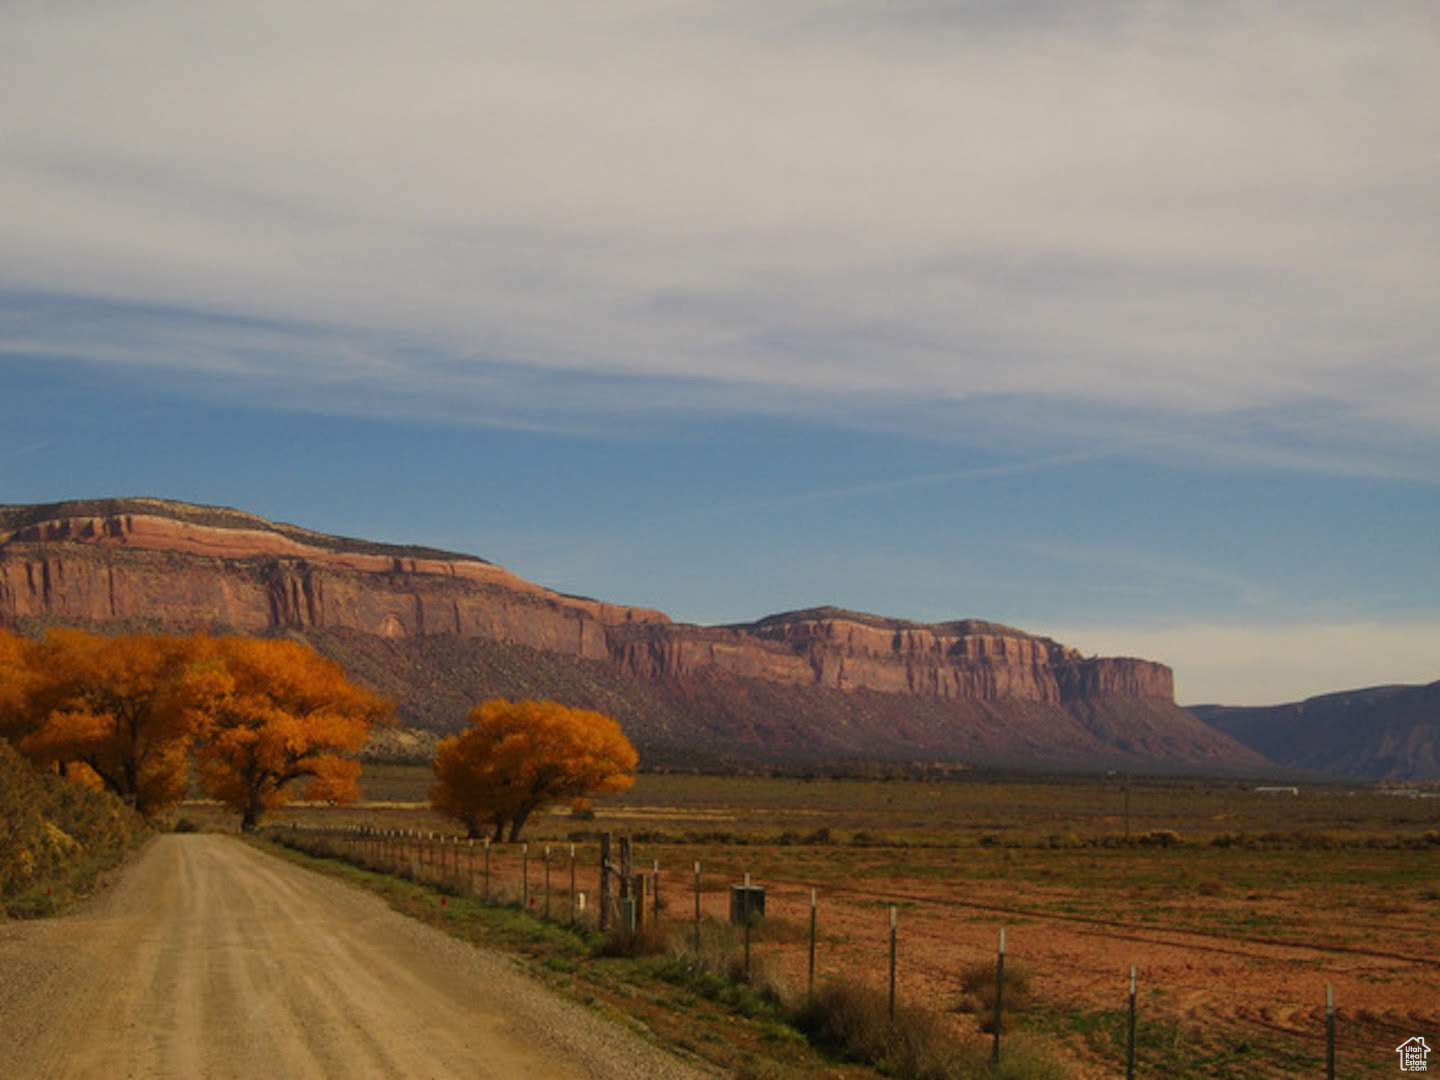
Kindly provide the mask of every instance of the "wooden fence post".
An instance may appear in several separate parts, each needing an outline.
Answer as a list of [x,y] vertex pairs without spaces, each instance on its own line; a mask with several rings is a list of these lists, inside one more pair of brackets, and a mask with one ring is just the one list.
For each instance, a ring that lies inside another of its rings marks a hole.
[[634,932],[637,921],[637,913],[635,909],[633,853],[631,838],[627,835],[620,837],[619,846],[620,863],[618,892],[620,909],[622,913],[622,932]]
[[550,878],[551,860],[551,849],[549,845],[545,845],[543,854],[544,860],[544,918],[548,921],[551,916],[551,882]]
[[487,836],[483,841],[484,879],[484,899],[487,904],[491,901],[491,840]]
[[608,928],[609,924],[610,862],[612,834],[606,831],[600,838],[599,884],[597,901],[599,928],[603,934]]
[[652,907],[654,924],[658,929],[661,909],[660,874],[660,865],[657,858],[653,863],[653,894]]
[[628,909],[629,924],[628,928],[633,934],[646,924],[646,903],[647,877],[641,872],[634,877],[631,901]]
[[570,900],[570,922],[572,926],[576,923],[577,913],[576,882],[576,845],[571,843],[569,853],[570,886],[569,890]]
[[528,910],[529,900],[528,857],[528,841],[522,844],[522,878],[521,901],[522,910]]

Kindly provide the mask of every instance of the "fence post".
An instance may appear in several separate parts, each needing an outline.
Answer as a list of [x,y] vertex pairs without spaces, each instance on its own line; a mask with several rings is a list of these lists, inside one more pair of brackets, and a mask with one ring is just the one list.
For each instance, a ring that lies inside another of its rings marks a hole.
[[701,865],[700,861],[694,861],[694,946],[697,964],[701,953]]
[[889,911],[890,919],[889,985],[888,1011],[890,1023],[893,1025],[895,1017],[898,915],[896,906],[892,904]]
[[661,908],[660,883],[660,865],[657,858],[653,863],[653,905],[652,903],[654,925],[658,928],[659,924]]
[[484,875],[484,902],[489,903],[491,899],[491,840],[487,836],[483,841]]
[[813,1002],[814,994],[817,927],[817,897],[816,890],[813,886],[810,891],[810,919],[808,961],[807,992],[807,1001]]
[[619,853],[620,863],[618,893],[622,924],[622,932],[633,933],[641,913],[636,911],[634,893],[634,880],[633,851],[630,837],[624,834],[619,841]]
[[1004,962],[1005,956],[1005,930],[1003,926],[999,932],[999,936],[996,965],[996,990],[994,1011],[992,1061],[998,1064],[1001,1056],[1001,1042],[1003,1007]]
[[1134,1080],[1136,1044],[1136,968],[1132,965],[1130,969],[1129,982],[1128,1005],[1127,1064],[1126,1075],[1127,1080]]
[[748,871],[744,876],[745,893],[744,916],[744,978],[747,985],[751,980],[751,939],[752,935],[751,882],[751,875]]
[[1335,1039],[1336,1033],[1336,1017],[1333,986],[1327,983],[1326,988],[1326,1070],[1327,1080],[1334,1080],[1336,1073]]
[[474,838],[470,837],[468,841],[467,862],[469,873],[469,890],[468,895],[472,899],[476,896],[476,872],[474,854]]
[[528,910],[529,904],[528,854],[528,841],[522,844],[522,879],[521,902],[522,910]]
[[572,843],[569,850],[570,890],[570,925],[575,925],[577,913],[576,906],[576,846]]
[[550,845],[545,845],[544,850],[544,918],[548,921],[551,915],[551,884],[550,880],[551,852]]
[[606,832],[600,837],[600,857],[598,899],[597,898],[599,929],[603,934],[609,927],[609,886],[612,833]]
[[1126,845],[1131,841],[1131,798],[1132,776],[1127,772],[1125,776],[1124,793],[1124,833]]

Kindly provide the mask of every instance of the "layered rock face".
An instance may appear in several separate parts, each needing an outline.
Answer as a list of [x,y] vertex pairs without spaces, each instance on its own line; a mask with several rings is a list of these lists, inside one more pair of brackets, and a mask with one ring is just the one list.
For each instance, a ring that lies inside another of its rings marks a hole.
[[1057,704],[1107,694],[1173,700],[1173,676],[1165,665],[1134,659],[1084,659],[1074,650],[1047,639],[988,624],[912,624],[826,608],[780,615],[743,627],[710,628],[670,625],[631,625],[611,629],[611,655],[622,668],[641,679],[687,678],[705,670],[797,686],[813,686],[844,691],[867,690],[953,700],[1015,699]]
[[[1061,760],[1151,755],[1181,763],[1254,765],[1259,758],[1175,708],[1170,669],[1144,660],[1087,658],[1047,638],[976,620],[927,625],[827,608],[784,614],[742,626],[706,627],[675,624],[660,612],[559,594],[474,557],[328,536],[231,510],[143,499],[0,508],[0,621],[32,629],[54,623],[153,625],[179,630],[206,629],[305,635],[399,699],[402,716],[438,726],[457,723],[463,710],[445,719],[424,702],[453,698],[437,681],[464,685],[464,695],[533,692],[614,710],[651,740],[683,748],[688,740],[725,742],[727,724],[758,752],[825,748],[884,756],[973,754],[983,758],[986,745]],[[451,657],[450,671],[426,671],[430,691],[395,675],[388,666],[419,672],[436,655]],[[902,721],[923,700],[925,723],[908,734]],[[523,677],[524,667],[546,674],[537,687]],[[1054,747],[1045,747],[1045,717],[1054,725]],[[1106,715],[1130,716],[1115,732]],[[789,714],[766,721],[760,713],[777,708]],[[1149,726],[1133,732],[1137,707]],[[829,724],[850,727],[841,739]]]
[[148,500],[118,500],[108,503],[0,509],[0,621],[36,618],[86,622],[138,621],[180,629],[220,627],[246,632],[294,629],[350,628],[391,638],[443,634],[495,639],[597,660],[608,657],[606,627],[634,622],[669,622],[662,613],[564,596],[530,583],[493,564],[465,556],[349,541],[274,525],[248,515]]

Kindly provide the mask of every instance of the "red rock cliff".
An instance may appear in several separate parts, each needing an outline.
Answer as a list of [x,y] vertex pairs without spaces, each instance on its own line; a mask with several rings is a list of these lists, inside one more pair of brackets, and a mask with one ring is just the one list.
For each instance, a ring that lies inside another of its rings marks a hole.
[[647,680],[689,678],[703,671],[788,685],[907,694],[949,700],[1015,699],[1056,704],[1104,695],[1174,700],[1169,668],[1133,659],[1084,659],[1072,648],[1007,627],[975,621],[927,625],[826,608],[780,615],[739,627],[675,625],[660,612],[562,595],[474,557],[335,538],[227,510],[148,500],[116,500],[108,502],[0,509],[0,621],[31,619],[94,622],[150,622],[181,629],[223,627],[247,633],[279,629],[350,629],[394,639],[446,635],[490,640],[588,659],[611,660],[629,675]]
[[[528,582],[491,563],[463,556],[347,541],[278,526],[244,515],[208,517],[205,509],[142,499],[115,504],[0,509],[0,620],[12,622],[28,618],[91,622],[146,621],[181,629],[224,627],[247,633],[282,628],[349,628],[392,638],[444,634],[488,638],[594,659],[607,658],[606,627],[634,622],[662,623],[669,620],[658,612],[565,596]],[[177,509],[189,512],[189,519],[174,516]]]
[[923,625],[828,609],[784,614],[744,627],[706,628],[678,625],[616,627],[609,634],[612,656],[625,670],[641,678],[684,678],[706,669],[793,685],[811,685],[846,691],[865,690],[958,700],[1018,699],[1058,704],[1076,699],[1109,694],[1173,700],[1173,676],[1165,665],[1133,659],[1083,659],[1074,649],[1012,629],[974,622]]

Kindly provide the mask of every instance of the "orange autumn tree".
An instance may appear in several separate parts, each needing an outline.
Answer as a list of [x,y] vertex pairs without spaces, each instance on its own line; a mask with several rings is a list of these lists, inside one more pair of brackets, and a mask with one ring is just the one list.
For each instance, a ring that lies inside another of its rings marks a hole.
[[492,699],[470,710],[467,730],[440,742],[432,766],[437,779],[430,795],[434,809],[464,823],[473,838],[490,829],[498,842],[508,826],[510,841],[516,841],[532,813],[557,801],[581,805],[589,795],[624,791],[633,784],[638,755],[614,719],[598,712],[567,707],[552,701]]
[[29,662],[29,676],[24,680],[23,703],[10,722],[21,733],[17,747],[36,764],[99,782],[149,817],[178,803],[185,793],[188,768],[187,749],[198,728],[194,697],[185,675],[202,647],[202,639],[149,634],[105,637],[78,630],[56,630],[41,642],[21,647]]
[[7,631],[0,630],[0,737],[16,742],[35,727],[33,714],[28,707],[30,695],[38,677],[33,665],[31,655],[35,646],[27,640]]
[[294,781],[309,779],[306,798],[335,802],[351,802],[358,794],[359,763],[348,756],[363,748],[373,724],[387,720],[391,709],[387,701],[349,682],[340,666],[295,641],[228,638],[214,641],[211,661],[198,670],[190,681],[204,694],[207,733],[197,750],[205,791],[242,815],[242,830],[253,830],[265,812],[290,802]]

